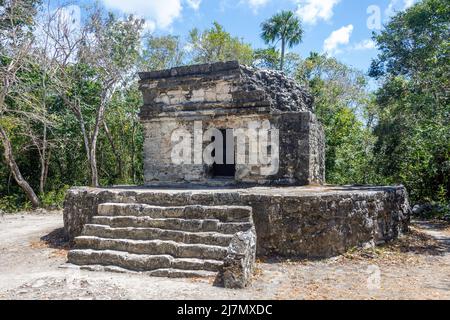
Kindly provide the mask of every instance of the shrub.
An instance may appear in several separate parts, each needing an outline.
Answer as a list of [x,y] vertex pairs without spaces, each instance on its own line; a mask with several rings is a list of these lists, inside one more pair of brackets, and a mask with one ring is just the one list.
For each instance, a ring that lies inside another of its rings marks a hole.
[[66,193],[69,188],[67,185],[62,188],[58,190],[53,190],[41,195],[42,206],[45,208],[52,209],[62,209]]

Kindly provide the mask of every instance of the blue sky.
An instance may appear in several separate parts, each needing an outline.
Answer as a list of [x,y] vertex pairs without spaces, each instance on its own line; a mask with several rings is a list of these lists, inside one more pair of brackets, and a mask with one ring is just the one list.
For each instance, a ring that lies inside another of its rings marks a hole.
[[[302,21],[305,32],[303,42],[292,50],[304,57],[308,56],[310,51],[325,52],[352,66],[367,72],[372,58],[376,56],[377,51],[370,39],[372,32],[377,30],[395,11],[402,10],[414,4],[415,0],[99,0],[106,8],[120,14],[132,13],[147,19],[147,29],[158,35],[171,33],[186,38],[189,30],[195,27],[202,29],[210,27],[212,22],[216,21],[223,25],[227,31],[249,43],[255,48],[266,47],[260,38],[260,23],[280,10],[291,10],[297,13]],[[85,0],[73,4],[85,4],[90,2]]]

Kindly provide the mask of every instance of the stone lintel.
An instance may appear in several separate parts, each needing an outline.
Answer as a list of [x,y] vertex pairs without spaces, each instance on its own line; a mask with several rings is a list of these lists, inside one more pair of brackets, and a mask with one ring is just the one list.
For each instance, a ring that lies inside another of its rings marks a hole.
[[203,76],[214,73],[227,71],[232,70],[237,70],[241,67],[237,61],[230,61],[228,62],[219,62],[212,64],[204,64],[185,66],[177,67],[170,69],[158,71],[142,72],[138,73],[141,80],[154,80],[197,75],[195,76]]

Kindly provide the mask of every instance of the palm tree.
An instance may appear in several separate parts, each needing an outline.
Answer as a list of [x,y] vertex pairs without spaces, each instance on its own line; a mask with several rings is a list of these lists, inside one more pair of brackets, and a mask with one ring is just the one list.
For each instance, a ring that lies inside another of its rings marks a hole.
[[283,70],[284,66],[284,62],[286,45],[290,48],[298,44],[302,41],[303,31],[300,19],[296,17],[292,11],[282,11],[261,24],[262,31],[261,36],[266,44],[270,44],[281,41],[281,58],[280,69]]

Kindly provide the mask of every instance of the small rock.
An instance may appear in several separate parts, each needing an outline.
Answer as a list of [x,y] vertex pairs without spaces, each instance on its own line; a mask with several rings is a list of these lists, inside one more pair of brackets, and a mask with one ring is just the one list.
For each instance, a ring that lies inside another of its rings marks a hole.
[[421,211],[422,213],[421,209],[421,206],[419,205],[415,205],[412,209],[413,216],[414,215],[420,215]]
[[413,207],[412,211],[413,215],[418,216],[424,215],[432,211],[433,210],[433,206],[432,205],[428,203],[429,204],[417,204]]

